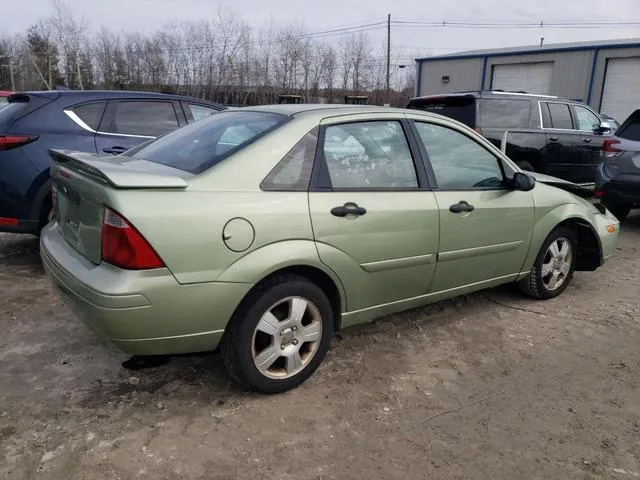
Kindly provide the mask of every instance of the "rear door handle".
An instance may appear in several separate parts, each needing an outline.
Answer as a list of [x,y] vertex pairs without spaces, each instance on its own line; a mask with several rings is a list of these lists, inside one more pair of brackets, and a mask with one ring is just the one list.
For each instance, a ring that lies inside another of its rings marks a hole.
[[593,140],[590,138],[583,138],[582,141],[586,143],[589,143]]
[[367,213],[366,209],[361,207],[354,203],[346,203],[342,206],[338,206],[331,209],[331,214],[337,217],[345,217],[349,215],[361,216]]
[[549,140],[553,142],[560,140],[558,139],[560,138],[556,136],[553,136],[549,137]]
[[459,203],[451,205],[449,208],[450,211],[454,213],[469,212],[473,211],[474,210],[474,206],[465,201],[460,201]]
[[112,147],[103,149],[103,152],[113,154],[118,154],[123,153],[128,150],[127,149],[127,148],[120,146],[114,146]]

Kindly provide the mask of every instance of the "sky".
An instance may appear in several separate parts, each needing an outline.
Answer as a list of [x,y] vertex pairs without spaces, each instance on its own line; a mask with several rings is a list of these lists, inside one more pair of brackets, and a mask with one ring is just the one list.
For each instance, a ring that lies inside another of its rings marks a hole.
[[[90,31],[97,31],[103,26],[111,30],[135,30],[148,33],[158,30],[169,20],[198,20],[215,15],[218,8],[223,7],[235,12],[253,27],[260,27],[272,20],[275,24],[300,23],[310,32],[383,21],[391,14],[393,20],[499,22],[594,22],[639,22],[637,27],[610,26],[603,28],[483,28],[465,29],[450,27],[411,27],[392,25],[392,45],[398,57],[397,62],[410,64],[413,57],[450,53],[481,48],[494,48],[525,45],[538,45],[542,36],[546,45],[551,43],[640,37],[640,0],[451,0],[444,2],[437,0],[270,0],[107,0],[65,0],[65,4],[79,17],[84,19]],[[51,12],[50,0],[23,0],[19,2],[6,2],[2,8],[2,17],[11,22],[0,21],[0,35],[20,33]],[[382,46],[386,40],[386,27],[381,26],[367,32],[375,46]],[[334,35],[325,38],[332,41],[341,38]]]

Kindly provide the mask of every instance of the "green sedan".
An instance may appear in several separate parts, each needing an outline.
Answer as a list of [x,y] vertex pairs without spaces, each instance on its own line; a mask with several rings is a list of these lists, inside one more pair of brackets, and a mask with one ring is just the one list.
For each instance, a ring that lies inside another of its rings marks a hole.
[[334,331],[392,313],[513,281],[526,293],[541,300],[556,297],[567,288],[575,270],[594,271],[615,253],[620,222],[605,209],[522,172],[491,143],[462,124],[435,114],[382,107],[307,105],[281,105],[224,111],[109,159],[76,152],[51,150],[54,218],[41,234],[41,251],[44,268],[73,311],[87,326],[126,352],[140,356],[209,351],[219,347],[231,377],[258,391],[275,393],[291,389],[308,378],[325,358]]

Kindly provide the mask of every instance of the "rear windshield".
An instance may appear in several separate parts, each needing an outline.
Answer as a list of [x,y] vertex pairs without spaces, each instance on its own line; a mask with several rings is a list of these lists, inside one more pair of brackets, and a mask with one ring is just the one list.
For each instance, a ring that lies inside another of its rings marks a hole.
[[46,97],[34,95],[20,94],[14,94],[8,98],[8,103],[0,108],[0,133],[7,130],[19,119],[47,104],[53,101],[57,97]]
[[207,117],[127,152],[123,155],[155,162],[195,174],[200,173],[210,168],[229,156],[241,150],[286,122],[290,118],[285,115],[261,112],[226,111]]
[[479,127],[484,128],[526,128],[529,126],[530,112],[530,100],[487,99],[483,99],[480,103],[480,112]]
[[0,106],[0,128],[6,129],[10,127],[14,120],[18,118],[28,105],[27,99],[26,97],[18,101],[13,101],[4,105]]
[[462,96],[438,97],[433,97],[412,99],[407,108],[422,110],[443,115],[461,122],[472,128],[476,128],[476,116],[475,97],[468,95]]
[[640,110],[639,110],[631,114],[631,115],[623,124],[619,130],[615,134],[615,135],[624,139],[635,141],[640,141]]

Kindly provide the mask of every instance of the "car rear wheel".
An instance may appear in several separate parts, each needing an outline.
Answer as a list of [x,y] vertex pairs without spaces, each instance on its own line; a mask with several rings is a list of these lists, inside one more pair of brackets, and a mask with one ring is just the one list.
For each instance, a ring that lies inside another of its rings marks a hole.
[[523,292],[537,299],[550,299],[558,296],[567,288],[573,276],[577,255],[577,241],[574,233],[566,227],[558,227],[551,232],[540,249],[529,276],[518,283]]
[[273,278],[257,288],[244,300],[227,328],[221,347],[222,356],[228,371],[233,379],[255,390],[267,393],[279,393],[294,388],[306,380],[318,367],[328,351],[333,333],[333,312],[328,298],[320,288],[302,277],[287,275]]
[[631,209],[631,205],[623,203],[611,203],[605,202],[605,207],[610,210],[617,219],[621,221],[625,219],[629,214]]

